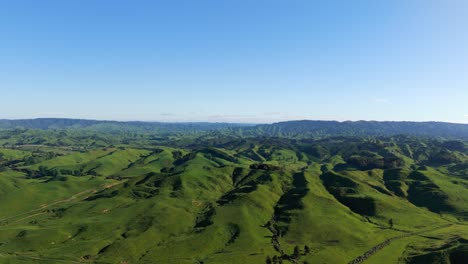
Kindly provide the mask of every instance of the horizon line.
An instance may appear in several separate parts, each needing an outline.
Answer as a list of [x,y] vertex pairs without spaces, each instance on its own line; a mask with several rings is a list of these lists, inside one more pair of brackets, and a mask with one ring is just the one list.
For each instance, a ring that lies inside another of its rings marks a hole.
[[353,122],[377,122],[386,123],[384,122],[393,123],[446,123],[453,124],[468,125],[468,122],[464,123],[460,121],[445,121],[427,120],[423,121],[409,120],[391,120],[353,119],[342,120],[332,119],[296,119],[280,120],[269,122],[243,122],[221,121],[162,121],[154,120],[124,119],[120,120],[116,119],[96,119],[88,118],[66,117],[34,117],[30,118],[0,118],[0,121],[14,121],[37,120],[45,119],[68,120],[80,120],[87,121],[106,122],[129,123],[133,122],[150,123],[180,124],[194,123],[192,124],[200,123],[223,124],[235,124],[256,125],[271,124],[287,122],[309,121],[316,122],[336,122],[340,123]]

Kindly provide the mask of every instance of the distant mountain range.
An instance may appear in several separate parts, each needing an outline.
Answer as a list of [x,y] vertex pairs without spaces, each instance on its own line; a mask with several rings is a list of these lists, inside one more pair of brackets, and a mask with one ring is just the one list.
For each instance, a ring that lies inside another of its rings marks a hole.
[[438,122],[393,122],[387,121],[383,122],[373,121],[348,121],[344,122],[330,121],[314,121],[305,120],[301,121],[291,121],[276,123],[269,125],[260,125],[249,128],[244,128],[246,134],[252,133],[262,133],[269,136],[298,137],[306,137],[345,136],[374,136],[407,135],[468,139],[468,124],[462,124]]
[[123,122],[121,121],[95,120],[78,119],[56,118],[38,118],[36,119],[24,119],[12,120],[0,119],[0,129],[15,129],[19,128],[30,129],[51,130],[70,129],[85,129],[100,132],[124,132],[147,133],[196,133],[215,130],[232,127],[240,127],[242,124],[226,123],[192,122],[180,123],[154,122],[130,121]]
[[298,138],[311,137],[318,138],[330,136],[372,136],[409,135],[450,138],[468,139],[468,124],[462,124],[439,122],[401,122],[387,121],[383,122],[377,121],[347,121],[343,122],[333,121],[317,121],[309,120],[278,122],[280,123],[254,125],[250,124],[195,122],[179,123],[147,122],[133,121],[127,122],[75,119],[53,118],[40,118],[36,119],[8,120],[0,120],[0,129],[16,129],[21,128],[26,129],[57,130],[82,129],[99,132],[116,133],[124,132],[161,134],[162,133],[197,133],[212,132],[225,133],[240,136],[264,136]]

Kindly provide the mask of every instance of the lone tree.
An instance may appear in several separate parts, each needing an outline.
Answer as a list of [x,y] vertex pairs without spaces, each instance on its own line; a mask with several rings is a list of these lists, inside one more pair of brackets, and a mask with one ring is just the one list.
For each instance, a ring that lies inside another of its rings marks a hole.
[[300,251],[298,246],[296,245],[294,248],[293,257],[297,259],[297,257],[298,259],[300,255]]
[[389,219],[388,223],[389,223],[390,228],[393,228],[394,224],[394,223],[393,219]]
[[304,247],[304,252],[306,255],[310,253],[310,249],[306,244]]

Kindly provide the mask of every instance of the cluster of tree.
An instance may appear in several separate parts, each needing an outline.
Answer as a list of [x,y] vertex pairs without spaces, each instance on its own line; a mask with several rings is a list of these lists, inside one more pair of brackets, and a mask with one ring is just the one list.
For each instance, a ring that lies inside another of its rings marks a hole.
[[46,166],[39,166],[37,170],[32,170],[30,169],[24,170],[27,174],[28,179],[29,178],[37,178],[50,177],[55,178],[61,175],[83,176],[86,175],[93,175],[97,176],[97,173],[93,171],[85,172],[82,168],[74,170],[68,169],[64,169],[50,168]]
[[204,157],[210,160],[215,160],[215,158],[223,159],[228,161],[231,162],[237,163],[239,161],[238,158],[232,156],[225,153],[224,152],[214,148],[206,148],[200,151],[200,152],[204,153]]
[[329,150],[320,145],[310,145],[312,146],[307,145],[303,147],[302,146],[301,150],[306,153],[312,156],[313,157],[320,159],[323,159],[330,155]]
[[190,160],[195,158],[196,154],[196,152],[192,152],[188,154],[187,154],[180,158],[177,159],[172,163],[176,166],[182,165],[184,163]]
[[277,256],[272,256],[274,257],[267,256],[266,260],[266,264],[281,264],[283,263],[283,259],[282,258]]
[[28,177],[31,178],[41,178],[49,176],[52,177],[56,177],[59,175],[59,171],[57,169],[53,168],[49,168],[46,166],[40,166],[39,165],[38,170],[27,170],[26,172]]
[[172,151],[172,155],[174,160],[177,160],[182,158],[183,157],[183,153],[180,151]]
[[262,170],[268,171],[272,171],[279,170],[280,168],[280,167],[273,165],[269,164],[265,164],[261,163],[263,164],[252,164],[248,167],[251,169]]
[[442,146],[447,149],[453,151],[458,151],[462,152],[465,151],[465,145],[462,141],[454,140],[449,140],[451,141],[446,141],[442,143]]
[[61,175],[67,175],[80,176],[84,176],[85,174],[85,172],[83,168],[79,168],[81,169],[72,170],[68,169],[60,169],[59,172]]
[[24,165],[30,165],[38,163],[43,161],[52,159],[58,156],[58,154],[57,153],[48,151],[49,152],[39,151],[34,151],[32,155],[24,159]]
[[271,149],[267,146],[263,146],[259,148],[257,152],[262,156],[267,159],[271,159],[271,155],[274,151],[274,149]]
[[[296,245],[293,250],[293,253],[289,255],[286,254],[282,256],[278,256],[276,255],[272,257],[268,256],[267,256],[265,264],[279,264],[283,263],[283,260],[287,260],[292,261],[295,263],[302,257],[300,256],[305,256],[311,253],[311,250],[309,246],[305,245],[302,251],[302,253],[300,248]],[[302,263],[306,264],[309,262],[305,261]]]
[[377,157],[366,157],[355,155],[350,157],[346,160],[347,164],[354,166],[361,170],[380,169],[391,169],[400,168],[404,166],[405,164],[403,159],[396,157],[381,158]]
[[449,164],[453,163],[457,164],[461,163],[461,161],[453,152],[446,150],[442,150],[430,156],[428,161],[433,164],[438,164],[436,165],[445,164]]
[[163,173],[172,173],[176,170],[175,169],[174,167],[164,167],[160,169],[160,172]]

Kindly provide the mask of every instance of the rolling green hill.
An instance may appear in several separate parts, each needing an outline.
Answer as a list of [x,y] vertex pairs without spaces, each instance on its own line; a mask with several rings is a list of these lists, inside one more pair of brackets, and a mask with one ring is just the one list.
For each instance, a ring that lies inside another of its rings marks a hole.
[[77,129],[62,129],[31,130],[25,128],[0,132],[0,209],[0,263],[273,263],[465,263],[468,256],[468,148],[466,141],[409,135],[392,136],[338,137],[269,137],[270,133],[240,137],[236,132],[171,133],[166,135],[119,132],[115,134],[99,133]]

